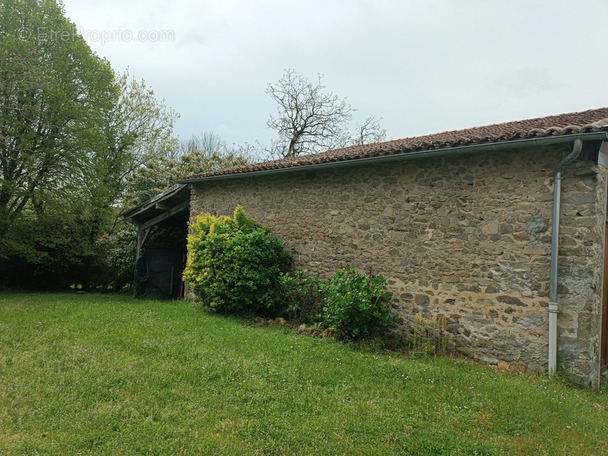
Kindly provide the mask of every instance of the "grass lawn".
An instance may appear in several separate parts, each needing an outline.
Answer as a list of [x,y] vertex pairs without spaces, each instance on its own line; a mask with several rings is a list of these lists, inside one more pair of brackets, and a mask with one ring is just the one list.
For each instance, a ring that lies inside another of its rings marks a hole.
[[447,358],[426,360],[364,352],[331,340],[321,340],[276,328],[254,327],[240,321],[205,313],[192,303],[135,301],[127,296],[0,293],[0,455],[43,454],[273,455],[478,454],[557,454],[608,455],[608,390],[584,391],[570,387],[562,381],[494,371],[489,367]]

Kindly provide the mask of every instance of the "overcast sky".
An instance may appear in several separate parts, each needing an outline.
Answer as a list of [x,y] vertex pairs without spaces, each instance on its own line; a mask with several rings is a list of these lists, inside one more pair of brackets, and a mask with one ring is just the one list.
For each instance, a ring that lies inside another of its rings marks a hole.
[[608,89],[603,87],[608,75],[608,61],[606,57],[608,1],[590,0],[583,3],[558,0],[240,0],[65,0],[66,15],[76,24],[93,50],[121,72],[128,66],[133,77],[145,79],[161,100],[181,114],[175,131],[183,140],[202,131],[216,132],[230,143],[268,143],[273,134],[265,124],[277,107],[264,90],[269,82],[276,82],[288,67],[313,80],[320,73],[328,90],[347,99],[358,110],[354,119],[361,121],[370,114],[383,118],[381,123],[391,139],[608,106]]

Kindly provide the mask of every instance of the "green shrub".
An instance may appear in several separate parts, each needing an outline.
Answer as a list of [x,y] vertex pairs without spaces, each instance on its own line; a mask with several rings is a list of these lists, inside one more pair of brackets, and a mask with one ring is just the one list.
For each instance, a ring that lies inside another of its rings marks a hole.
[[190,284],[194,293],[203,304],[222,313],[246,315],[278,315],[284,312],[286,307],[282,298],[280,279],[280,274],[291,262],[291,255],[284,251],[284,244],[282,240],[270,234],[268,229],[257,226],[254,221],[245,214],[241,206],[237,206],[233,218],[224,216],[215,217],[210,214],[201,215],[191,227],[193,233],[189,236],[188,245],[190,254],[184,274],[184,280]]
[[319,278],[315,276],[307,276],[307,269],[300,269],[293,274],[285,273],[280,276],[284,296],[287,306],[288,316],[290,320],[302,322],[310,324],[316,322],[321,311],[322,305],[322,297],[319,291]]
[[73,283],[82,283],[88,279],[95,264],[98,250],[94,244],[95,232],[89,221],[75,214],[39,214],[27,214],[14,222],[6,236],[0,237],[0,285],[4,284],[16,288],[48,290],[68,289]]
[[353,340],[380,336],[396,324],[398,319],[397,315],[391,315],[390,310],[386,303],[390,300],[391,295],[383,290],[386,280],[383,276],[368,276],[357,273],[352,267],[342,271],[337,271],[329,283],[321,283],[320,288],[325,300],[325,305],[322,310],[321,319],[339,337]]

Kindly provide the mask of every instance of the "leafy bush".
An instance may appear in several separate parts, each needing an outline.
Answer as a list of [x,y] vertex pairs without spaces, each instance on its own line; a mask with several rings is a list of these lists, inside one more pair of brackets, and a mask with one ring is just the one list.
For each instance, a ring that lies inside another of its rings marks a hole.
[[384,292],[383,287],[387,284],[384,276],[368,276],[357,273],[352,267],[342,271],[337,271],[329,283],[321,283],[320,288],[325,300],[325,305],[322,310],[321,319],[331,329],[336,332],[336,336],[348,339],[359,339],[378,336],[397,323],[398,317],[391,314],[387,303],[391,298],[390,293]]
[[66,214],[62,217],[53,215],[27,216],[15,221],[6,236],[0,238],[0,283],[14,288],[55,290],[64,289],[75,283],[82,283],[90,274],[96,258],[96,247],[92,241],[93,235],[90,223],[72,214]]
[[301,269],[296,271],[293,275],[288,273],[281,274],[280,279],[283,290],[284,298],[287,304],[287,311],[290,320],[308,323],[314,323],[320,314],[322,298],[319,291],[319,278],[315,276],[307,276],[307,269]]
[[215,217],[208,213],[197,217],[197,221],[191,225],[192,234],[188,237],[188,246],[190,254],[184,274],[184,280],[190,284],[194,293],[203,304],[222,313],[246,315],[279,315],[285,311],[285,305],[281,295],[280,274],[292,261],[291,255],[284,251],[284,244],[282,240],[270,234],[268,229],[259,227],[238,205],[232,218],[225,216]]

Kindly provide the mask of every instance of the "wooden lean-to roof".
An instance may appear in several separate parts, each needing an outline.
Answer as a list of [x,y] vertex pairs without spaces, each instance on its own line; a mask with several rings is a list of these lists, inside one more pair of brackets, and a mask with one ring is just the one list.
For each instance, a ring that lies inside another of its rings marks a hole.
[[190,189],[188,185],[182,184],[178,184],[157,195],[145,202],[131,209],[124,214],[124,218],[144,229],[148,227],[165,221],[166,220],[173,218],[179,214],[182,218],[187,217],[187,211],[189,210],[190,194]]

